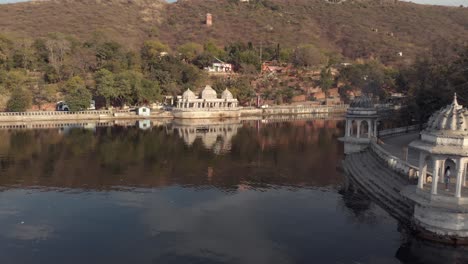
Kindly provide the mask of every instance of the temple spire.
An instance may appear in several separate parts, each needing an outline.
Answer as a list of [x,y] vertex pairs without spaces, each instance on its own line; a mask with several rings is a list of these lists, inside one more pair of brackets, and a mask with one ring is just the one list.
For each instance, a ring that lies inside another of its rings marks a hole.
[[454,94],[453,105],[458,106],[457,98],[456,91]]

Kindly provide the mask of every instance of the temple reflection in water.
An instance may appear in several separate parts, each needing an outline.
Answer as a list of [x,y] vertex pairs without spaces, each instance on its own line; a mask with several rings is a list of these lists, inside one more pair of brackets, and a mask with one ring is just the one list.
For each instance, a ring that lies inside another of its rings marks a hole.
[[232,146],[231,142],[233,138],[237,133],[239,128],[243,126],[239,119],[215,120],[207,120],[203,119],[199,120],[190,120],[178,119],[180,120],[175,120],[168,130],[169,133],[176,132],[184,141],[187,146],[192,146],[196,139],[200,138],[206,148],[211,150],[216,154],[221,154],[229,152]]

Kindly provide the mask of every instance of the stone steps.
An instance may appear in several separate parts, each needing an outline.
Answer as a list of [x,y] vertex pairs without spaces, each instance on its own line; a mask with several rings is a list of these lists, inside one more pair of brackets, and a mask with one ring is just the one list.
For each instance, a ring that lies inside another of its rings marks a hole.
[[371,152],[365,152],[367,153],[362,153],[363,159],[365,159],[366,163],[365,164],[374,170],[379,172],[378,176],[384,180],[389,182],[389,186],[396,187],[398,192],[405,186],[409,184],[409,182],[403,179],[399,174],[394,172],[384,164],[382,160],[375,156],[374,155],[373,157]]
[[351,166],[357,176],[358,180],[366,187],[372,188],[374,195],[381,196],[380,200],[381,199],[389,200],[389,202],[395,203],[395,207],[403,211],[408,212],[409,208],[406,206],[404,201],[397,190],[396,192],[394,187],[389,186],[387,182],[382,180],[381,178],[374,176],[379,173],[373,170],[372,170],[361,164],[357,166],[354,165],[359,163],[359,161],[350,161],[353,163]]
[[[371,182],[379,188],[385,193],[392,199],[396,201],[403,206],[406,206],[407,204],[404,198],[399,194],[404,185],[400,181],[396,181],[395,178],[400,176],[394,173],[389,169],[385,167],[378,166],[379,162],[377,159],[372,156],[370,152],[365,152],[353,158],[359,159],[353,163],[357,164],[361,163],[362,166],[359,167],[364,176],[367,176],[367,180]],[[408,205],[407,208],[411,208]]]
[[[363,189],[366,194],[373,198],[373,200],[377,202],[380,206],[384,208],[394,217],[399,220],[403,222],[407,222],[409,218],[409,211],[405,208],[400,208],[397,202],[393,201],[386,193],[382,193],[382,189],[379,189],[375,184],[368,182],[364,181],[359,176],[358,178],[354,178],[355,182]],[[351,174],[355,174],[357,172],[350,172]]]
[[397,180],[399,176],[384,165],[380,166],[380,161],[369,151],[364,151],[364,152],[352,154],[347,156],[344,162],[344,168],[351,176],[354,181],[370,196],[377,200],[378,204],[387,209],[388,209],[389,213],[399,220],[405,222],[409,221],[413,211],[411,206],[399,193],[401,189],[404,185],[401,180]]

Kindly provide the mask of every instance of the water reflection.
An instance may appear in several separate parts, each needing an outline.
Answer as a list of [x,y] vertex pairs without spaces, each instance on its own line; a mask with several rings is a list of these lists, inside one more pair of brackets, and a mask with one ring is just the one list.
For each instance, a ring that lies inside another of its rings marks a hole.
[[214,120],[175,120],[170,128],[169,132],[175,131],[184,141],[188,146],[192,146],[196,139],[200,139],[205,147],[212,150],[216,154],[221,154],[229,152],[231,149],[231,143],[238,130],[242,125],[240,119]]
[[[341,133],[342,125],[336,120],[313,120],[292,122],[273,122],[265,124],[260,121],[244,122],[230,120],[211,124],[203,122],[193,123],[176,122],[164,125],[138,122],[127,123],[70,126],[53,129],[31,130],[1,130],[0,134],[4,140],[0,143],[1,169],[0,185],[7,187],[45,186],[63,188],[84,188],[103,189],[127,187],[156,187],[174,184],[185,185],[207,185],[230,190],[244,188],[248,185],[258,188],[276,184],[282,185],[315,187],[338,184],[341,180],[341,175],[336,171],[342,151],[334,139]],[[310,171],[321,171],[329,176],[324,178],[319,174],[311,175]]]
[[[104,122],[93,125],[50,124],[32,129],[0,130],[0,250],[0,262],[5,263],[271,263],[425,263],[432,263],[422,255],[435,249],[415,241],[399,229],[396,221],[349,182],[338,168],[343,158],[343,145],[336,140],[343,132],[343,122],[339,120],[301,120],[292,122],[227,120],[210,124],[202,121],[197,123],[152,121],[134,121]],[[459,257],[450,257],[451,251],[444,248],[435,259],[448,258],[454,264]]]

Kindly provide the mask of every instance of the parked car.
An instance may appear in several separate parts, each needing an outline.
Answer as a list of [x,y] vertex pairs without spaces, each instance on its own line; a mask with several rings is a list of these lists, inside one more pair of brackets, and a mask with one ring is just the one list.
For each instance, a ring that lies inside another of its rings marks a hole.
[[56,107],[56,111],[69,111],[70,109],[68,105],[63,101],[59,101],[58,103],[57,101]]
[[[70,107],[63,101],[58,101],[56,105],[56,111],[70,111]],[[95,101],[91,99],[89,107],[85,110],[96,110],[95,103]]]

